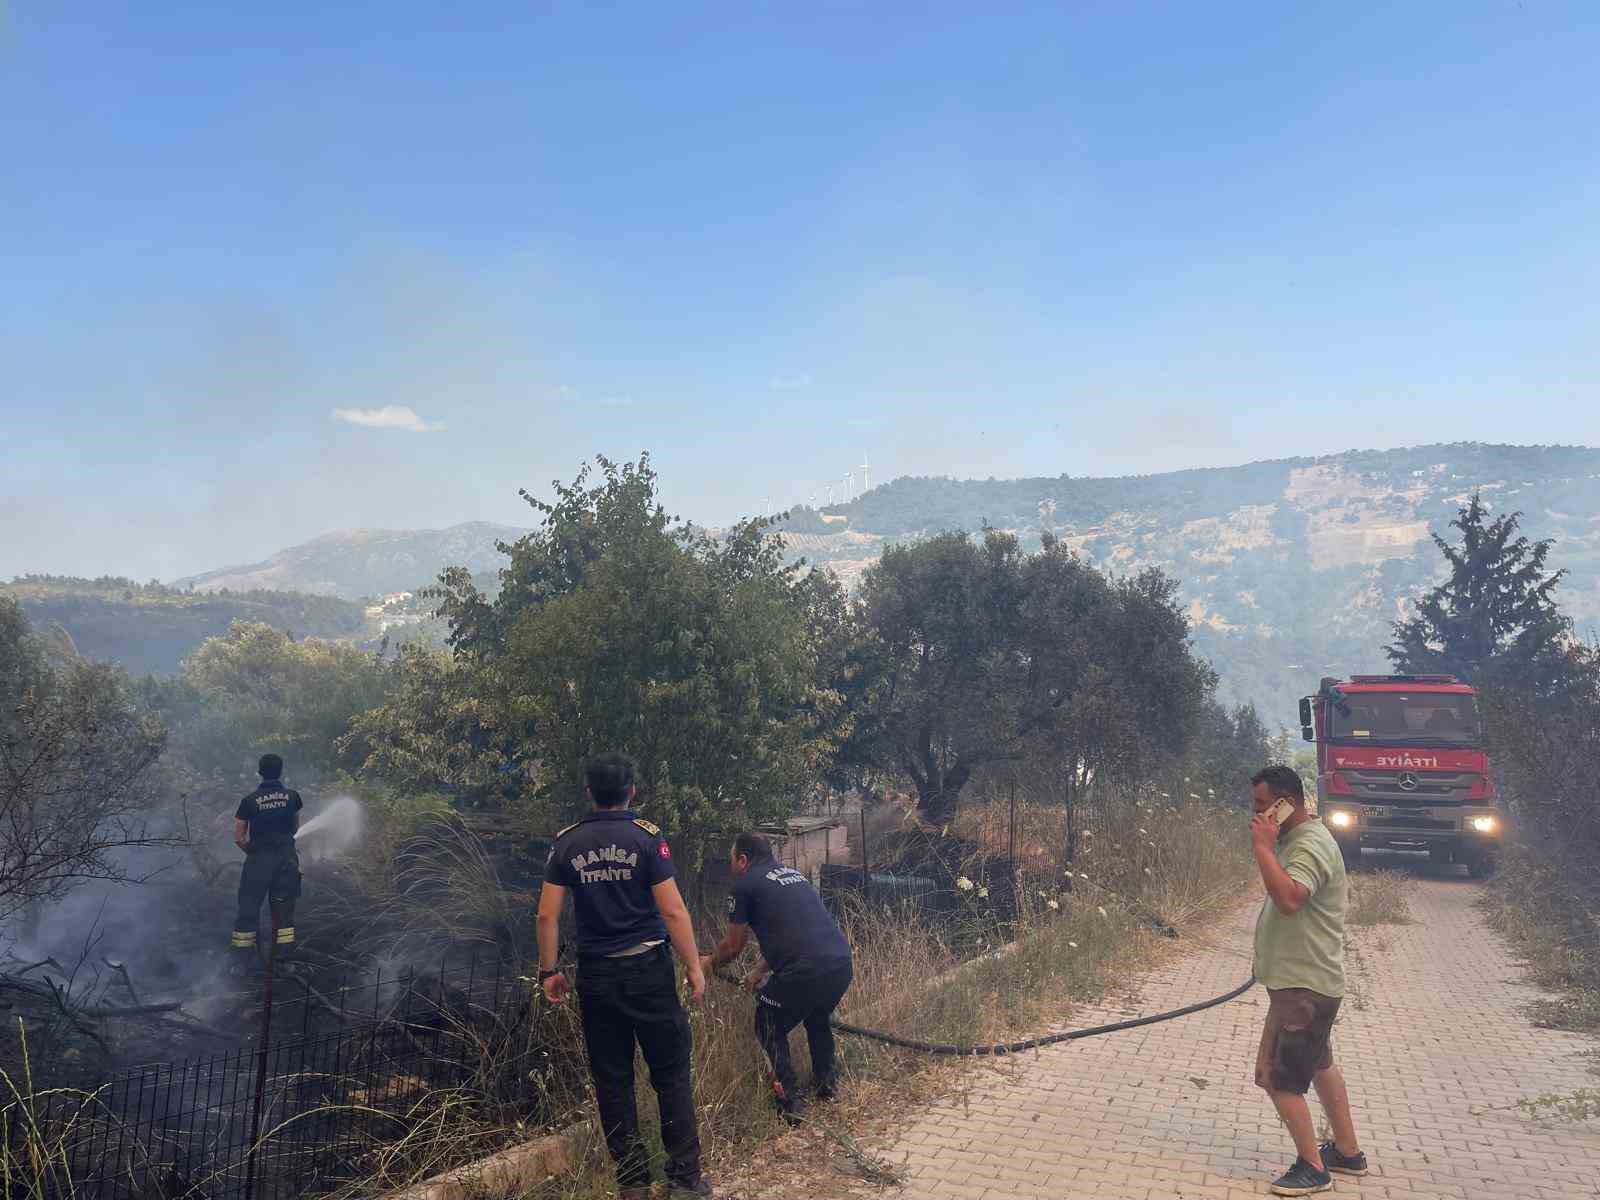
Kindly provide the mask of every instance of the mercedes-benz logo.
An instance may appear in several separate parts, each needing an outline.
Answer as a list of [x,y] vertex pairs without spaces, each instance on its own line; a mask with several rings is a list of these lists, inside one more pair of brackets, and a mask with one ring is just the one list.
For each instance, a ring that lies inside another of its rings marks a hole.
[[1419,780],[1416,774],[1409,772],[1404,772],[1400,774],[1398,781],[1398,786],[1402,791],[1411,792],[1415,791],[1419,786]]

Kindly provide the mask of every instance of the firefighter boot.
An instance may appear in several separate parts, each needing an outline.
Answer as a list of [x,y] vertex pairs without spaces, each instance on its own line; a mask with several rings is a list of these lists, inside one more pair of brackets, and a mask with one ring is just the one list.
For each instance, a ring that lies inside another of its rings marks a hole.
[[248,978],[257,959],[257,935],[255,931],[236,930],[233,931],[224,971],[226,976],[231,979],[240,980]]

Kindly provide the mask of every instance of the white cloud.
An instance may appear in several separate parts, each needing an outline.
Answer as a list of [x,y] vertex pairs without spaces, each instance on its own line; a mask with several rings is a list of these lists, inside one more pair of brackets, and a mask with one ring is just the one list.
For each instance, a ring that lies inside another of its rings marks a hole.
[[331,413],[332,419],[359,426],[417,433],[435,432],[446,428],[442,423],[430,423],[421,418],[410,406],[396,405],[386,405],[375,408],[334,408]]

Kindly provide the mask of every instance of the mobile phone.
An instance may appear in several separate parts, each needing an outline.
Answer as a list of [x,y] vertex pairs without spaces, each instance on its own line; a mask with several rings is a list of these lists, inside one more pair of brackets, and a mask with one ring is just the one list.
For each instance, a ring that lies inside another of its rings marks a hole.
[[1281,827],[1294,812],[1294,805],[1286,799],[1281,799],[1267,814],[1273,818],[1275,824]]

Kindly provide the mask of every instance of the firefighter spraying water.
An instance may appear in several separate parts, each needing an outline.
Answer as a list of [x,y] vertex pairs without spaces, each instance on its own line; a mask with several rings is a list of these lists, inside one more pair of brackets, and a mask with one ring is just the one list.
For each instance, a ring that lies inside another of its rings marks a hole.
[[265,754],[259,761],[260,786],[241,800],[234,816],[234,841],[246,856],[239,883],[237,912],[231,943],[233,951],[255,953],[261,902],[270,897],[277,952],[283,952],[295,943],[294,908],[302,887],[295,838],[303,803],[299,793],[282,783],[283,761],[277,754]]

